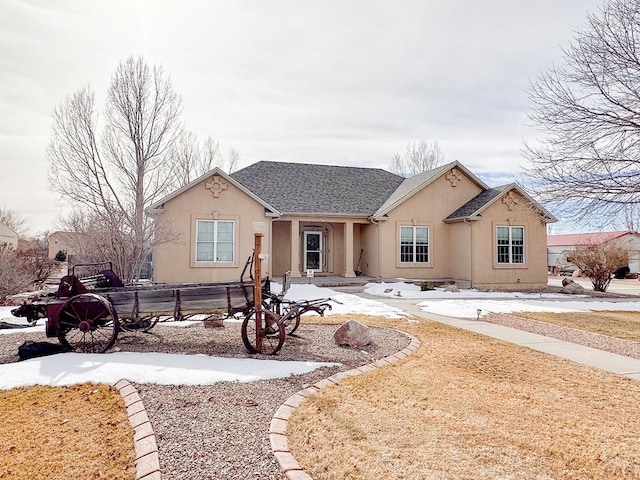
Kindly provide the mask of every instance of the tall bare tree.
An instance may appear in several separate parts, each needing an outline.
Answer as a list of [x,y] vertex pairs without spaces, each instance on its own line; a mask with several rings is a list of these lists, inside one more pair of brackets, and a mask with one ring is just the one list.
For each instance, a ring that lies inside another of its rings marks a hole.
[[101,225],[93,233],[101,238],[95,238],[105,249],[112,248],[111,255],[122,254],[128,259],[121,263],[119,274],[128,280],[135,277],[148,250],[152,234],[150,220],[145,217],[144,209],[169,190],[174,182],[176,163],[171,156],[172,147],[183,131],[180,117],[182,106],[181,98],[174,92],[171,82],[160,67],[149,67],[142,58],[130,58],[118,65],[108,90],[102,130],[98,128],[94,94],[89,88],[83,88],[71,95],[55,109],[53,117],[53,132],[48,151],[50,166],[50,186],[71,204],[89,211],[94,226]]
[[412,176],[433,169],[444,163],[444,155],[436,140],[430,143],[422,140],[420,142],[408,142],[405,153],[402,157],[397,153],[393,156],[389,169],[391,172],[401,176]]
[[614,218],[624,214],[626,205],[640,204],[640,0],[609,0],[597,13],[589,16],[585,27],[576,34],[572,43],[563,52],[563,63],[552,67],[532,83],[529,92],[532,109],[530,117],[543,134],[540,139],[525,145],[525,152],[530,161],[528,172],[531,187],[542,201],[555,202],[557,208],[576,214],[578,218],[587,219],[595,215],[606,218]]
[[172,148],[172,157],[177,163],[175,176],[176,188],[183,186],[205,174],[216,166],[229,173],[236,169],[240,158],[239,154],[235,149],[231,149],[230,153],[226,158],[222,153],[218,142],[211,137],[209,137],[201,144],[196,135],[192,132],[184,132],[174,144]]

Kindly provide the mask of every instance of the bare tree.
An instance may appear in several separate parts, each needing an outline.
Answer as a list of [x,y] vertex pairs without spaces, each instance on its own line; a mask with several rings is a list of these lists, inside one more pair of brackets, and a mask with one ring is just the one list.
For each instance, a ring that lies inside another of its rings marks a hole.
[[226,173],[230,173],[236,170],[240,161],[240,155],[238,151],[232,148],[229,153],[228,157],[227,157],[225,162],[226,168]]
[[18,255],[18,252],[11,247],[5,244],[0,244],[0,305],[5,304],[8,297],[26,290],[32,286],[33,276],[33,272],[28,269]]
[[26,223],[25,219],[20,217],[15,210],[4,207],[0,207],[0,221],[17,233],[20,238],[24,237],[26,233]]
[[584,275],[588,277],[592,283],[594,291],[606,292],[615,271],[628,264],[628,258],[629,250],[612,242],[602,242],[577,247],[575,251],[570,254],[570,261],[578,267]]
[[392,173],[403,176],[411,176],[431,170],[444,163],[444,154],[436,141],[429,143],[423,140],[416,142],[411,142],[407,145],[405,153],[403,157],[396,153],[392,159],[389,169]]
[[178,188],[205,174],[214,168],[218,167],[225,171],[230,173],[236,169],[240,158],[238,152],[232,148],[226,159],[221,152],[218,142],[209,136],[202,144],[193,132],[184,132],[178,140],[173,144],[171,157],[175,159],[176,163],[175,187]]
[[35,238],[33,242],[35,247],[22,251],[18,251],[5,244],[0,244],[0,305],[4,304],[9,296],[29,290],[36,285],[42,284],[58,267],[58,262],[48,258],[48,252],[44,235]]
[[563,52],[563,63],[553,67],[532,83],[529,92],[532,109],[530,117],[543,134],[541,139],[525,145],[525,153],[530,161],[528,172],[531,187],[542,201],[550,202],[583,220],[599,214],[605,218],[619,217],[626,205],[640,204],[640,0],[609,0],[597,13],[589,16],[585,27],[575,35],[574,41]]
[[175,160],[171,156],[173,145],[183,132],[180,117],[182,107],[181,100],[160,67],[151,68],[140,58],[131,57],[117,67],[110,84],[104,116],[105,124],[102,130],[98,130],[94,96],[88,87],[81,89],[67,98],[54,112],[53,135],[48,149],[51,188],[76,207],[83,206],[94,228],[95,241],[100,244],[105,255],[124,256],[127,260],[119,261],[118,272],[126,281],[135,277],[149,248],[152,235],[150,220],[145,217],[144,209],[168,191],[173,184],[177,168]]
[[32,276],[32,282],[38,285],[42,285],[59,267],[59,261],[49,258],[48,253],[48,232],[43,232],[31,238],[30,243],[32,247],[18,252],[18,256],[24,264],[25,268]]

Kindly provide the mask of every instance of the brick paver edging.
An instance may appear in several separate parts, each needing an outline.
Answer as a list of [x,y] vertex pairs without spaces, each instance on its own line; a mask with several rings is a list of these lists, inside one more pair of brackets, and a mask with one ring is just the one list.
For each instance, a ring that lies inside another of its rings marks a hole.
[[294,394],[277,410],[272,419],[269,430],[269,437],[272,450],[283,472],[288,480],[314,480],[302,468],[289,450],[286,432],[289,419],[295,409],[309,397],[322,389],[339,383],[346,378],[368,372],[405,358],[412,354],[420,345],[419,340],[409,333],[401,332],[410,338],[410,344],[402,350],[390,356],[380,359],[375,362],[346,371],[338,373],[318,382],[312,386]]
[[134,432],[135,461],[136,471],[136,480],[161,480],[158,450],[157,444],[153,430],[142,401],[136,389],[128,381],[123,379],[117,382],[114,386],[119,392],[124,400],[130,422]]

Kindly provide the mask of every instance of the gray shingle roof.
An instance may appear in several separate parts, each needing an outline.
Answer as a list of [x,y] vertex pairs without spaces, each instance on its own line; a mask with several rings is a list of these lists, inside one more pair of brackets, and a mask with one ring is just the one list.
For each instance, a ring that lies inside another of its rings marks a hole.
[[513,184],[512,184],[491,188],[483,191],[448,216],[445,220],[449,220],[470,217],[490,203],[497,197],[499,196],[507,190],[513,187]]
[[283,214],[290,213],[337,214],[371,216],[405,179],[381,169],[262,161],[235,172],[229,175],[235,180]]

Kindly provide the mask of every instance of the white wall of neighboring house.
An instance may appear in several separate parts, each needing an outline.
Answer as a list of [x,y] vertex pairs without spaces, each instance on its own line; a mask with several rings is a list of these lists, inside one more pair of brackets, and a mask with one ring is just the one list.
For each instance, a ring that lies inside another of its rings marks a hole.
[[[620,246],[628,250],[628,267],[632,273],[640,273],[640,233],[629,232],[625,234],[608,241]],[[566,258],[576,249],[577,245],[571,244],[563,245],[549,245],[547,249],[548,267],[555,267],[560,270],[571,265]]]
[[13,246],[13,248],[17,248],[18,242],[18,234],[6,225],[0,221],[0,244],[8,244]]
[[613,241],[627,249],[629,253],[629,268],[631,272],[636,273],[640,273],[640,234],[631,233]]

